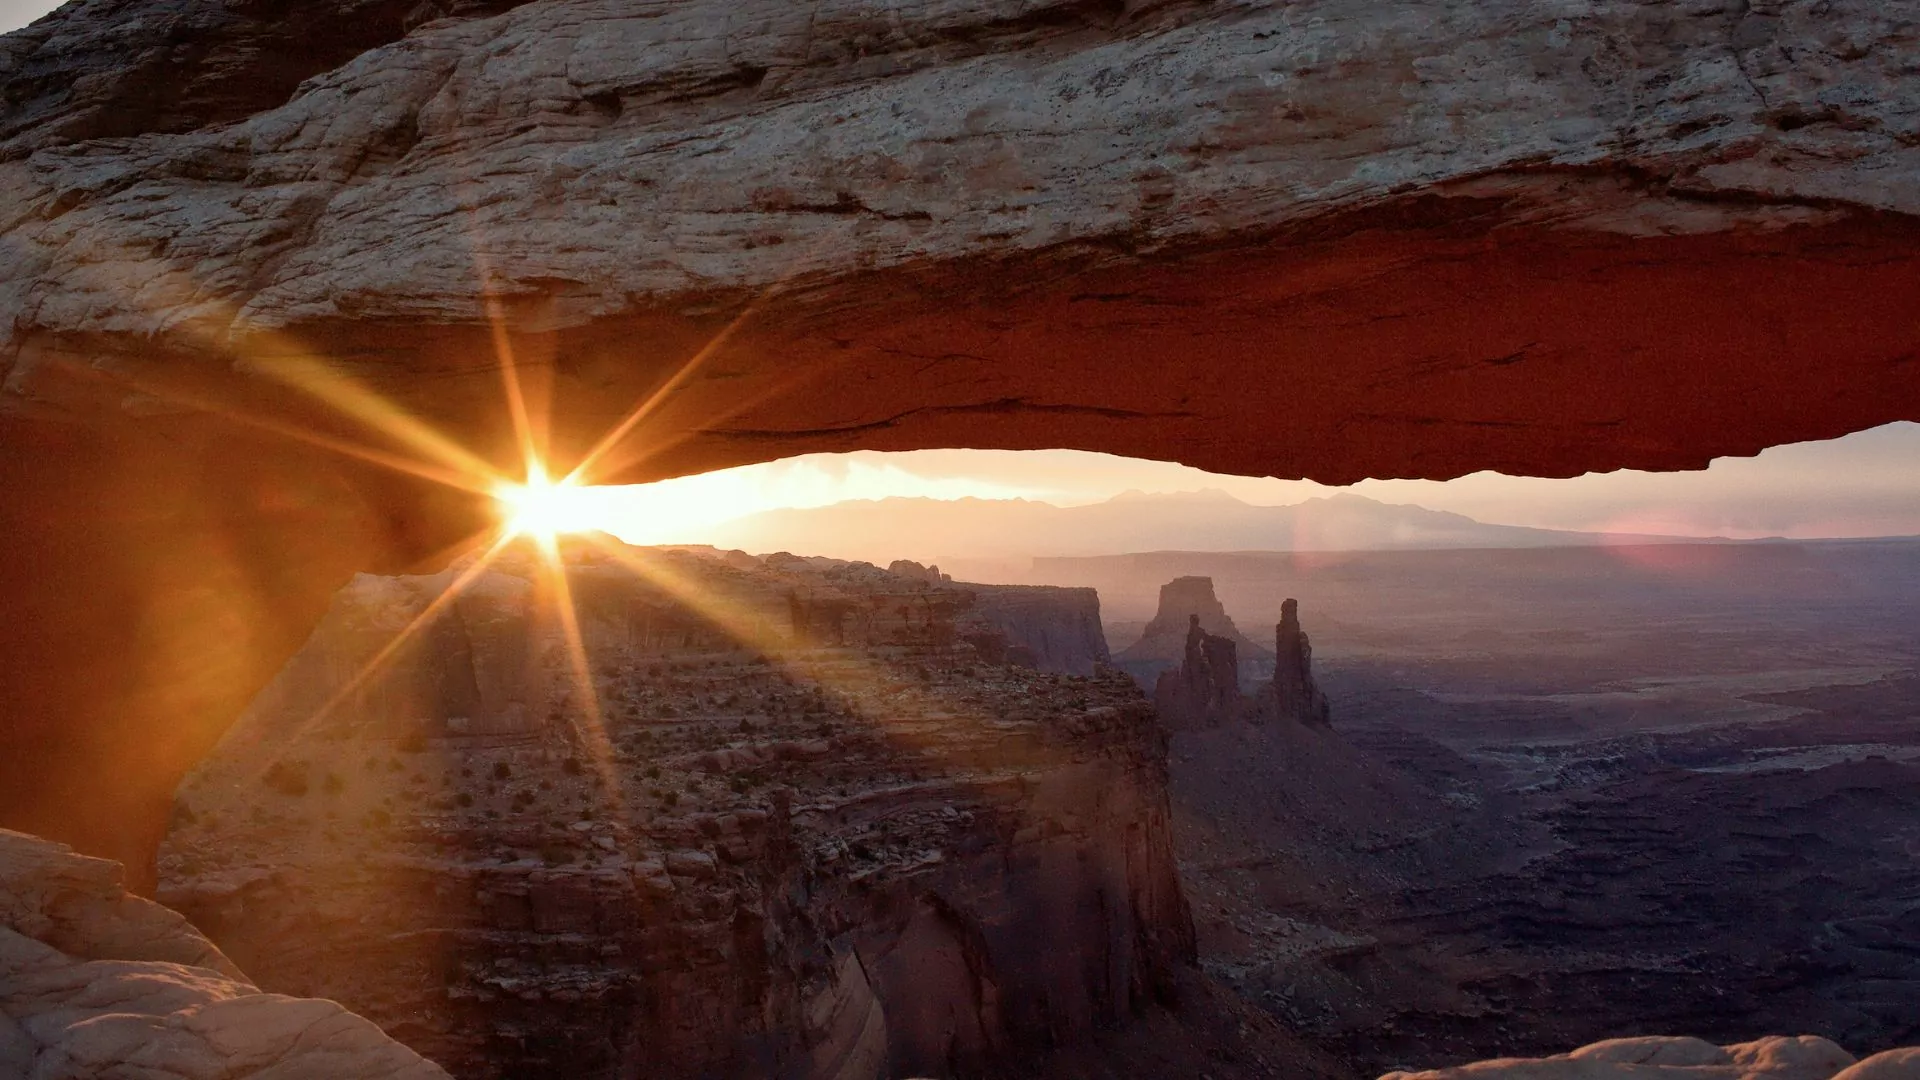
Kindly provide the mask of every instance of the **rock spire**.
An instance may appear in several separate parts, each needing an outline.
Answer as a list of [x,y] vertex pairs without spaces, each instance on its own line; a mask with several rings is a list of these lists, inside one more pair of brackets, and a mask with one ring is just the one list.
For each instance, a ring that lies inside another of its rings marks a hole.
[[1311,647],[1309,638],[1300,625],[1297,599],[1289,598],[1283,602],[1281,622],[1276,626],[1275,671],[1272,686],[1275,710],[1278,718],[1325,726],[1330,725],[1330,703],[1313,678],[1311,670]]
[[1228,637],[1209,633],[1202,628],[1200,614],[1190,615],[1181,667],[1160,673],[1155,686],[1155,703],[1164,724],[1175,730],[1217,726],[1238,717],[1245,711],[1246,701],[1239,689],[1239,668],[1236,643]]

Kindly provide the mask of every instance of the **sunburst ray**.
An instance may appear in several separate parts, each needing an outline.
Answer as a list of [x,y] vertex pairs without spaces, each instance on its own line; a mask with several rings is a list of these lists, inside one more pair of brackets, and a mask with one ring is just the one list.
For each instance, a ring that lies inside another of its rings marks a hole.
[[577,738],[587,750],[598,775],[621,820],[626,821],[627,809],[618,775],[614,769],[614,749],[608,736],[584,636],[582,632],[565,561],[555,537],[537,537],[541,566],[547,579],[543,582],[552,598],[552,610],[561,627],[578,708],[567,710],[565,717]]

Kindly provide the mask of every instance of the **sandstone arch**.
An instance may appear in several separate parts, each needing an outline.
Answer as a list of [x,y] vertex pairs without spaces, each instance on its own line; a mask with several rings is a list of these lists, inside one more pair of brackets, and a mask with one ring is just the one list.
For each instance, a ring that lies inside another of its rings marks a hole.
[[[1920,108],[1913,0],[1582,5],[1033,0],[896,7],[835,1],[635,5],[596,0],[397,6],[289,69],[289,28],[338,24],[335,0],[232,11],[213,0],[139,0],[137,21],[108,0],[88,0],[0,45],[0,342],[5,624],[0,633],[0,820],[141,862],[175,777],[298,643],[346,574],[424,562],[479,524],[483,501],[284,436],[288,428],[395,449],[287,382],[300,357],[320,357],[493,462],[512,458],[493,362],[492,311],[554,417],[555,454],[565,461],[661,386],[675,389],[601,478],[631,481],[818,450],[939,446],[1089,448],[1316,480],[1702,466],[1708,459],[1920,415]],[[179,85],[164,109],[127,110],[156,70]]]

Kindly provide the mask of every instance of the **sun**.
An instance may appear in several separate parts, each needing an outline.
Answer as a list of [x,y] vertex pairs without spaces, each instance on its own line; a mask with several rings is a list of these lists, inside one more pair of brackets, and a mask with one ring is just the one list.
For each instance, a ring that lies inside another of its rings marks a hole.
[[549,546],[562,534],[597,531],[602,508],[593,487],[573,482],[570,477],[557,481],[551,478],[542,464],[534,463],[529,468],[526,482],[496,486],[493,496],[500,506],[505,530],[509,536],[527,536]]

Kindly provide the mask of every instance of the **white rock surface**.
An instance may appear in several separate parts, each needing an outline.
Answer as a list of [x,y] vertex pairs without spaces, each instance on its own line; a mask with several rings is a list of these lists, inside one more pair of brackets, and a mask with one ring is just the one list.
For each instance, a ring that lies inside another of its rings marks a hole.
[[[1637,234],[1720,230],[1746,220],[1813,220],[1842,207],[1920,213],[1920,3],[1915,0],[1484,0],[1454,4],[1352,0],[1126,3],[821,0],[541,0],[491,18],[436,21],[306,83],[292,100],[227,127],[66,145],[38,130],[12,140],[0,172],[0,325],[149,332],[204,318],[212,329],[347,317],[477,318],[482,287],[563,293],[563,319],[616,311],[637,297],[683,296],[918,261],[1123,239],[1133,249],[1189,238],[1244,234],[1424,190],[1464,194],[1539,190],[1542,216],[1558,224]],[[0,75],[118,29],[112,4],[80,5],[47,41],[0,56]],[[1605,182],[1569,186],[1567,172],[1599,169]]]
[[1696,1038],[1676,1037],[1621,1038],[1592,1044],[1564,1055],[1537,1059],[1500,1059],[1432,1071],[1390,1073],[1380,1080],[1920,1080],[1920,1049],[1892,1050],[1861,1061],[1831,1041],[1815,1036],[1775,1037],[1721,1047]]
[[0,829],[0,1080],[270,1080],[427,1080],[447,1074],[333,1002],[262,993],[184,919],[161,906],[123,892],[118,864],[75,854],[65,846]]

